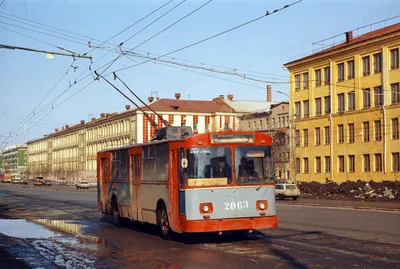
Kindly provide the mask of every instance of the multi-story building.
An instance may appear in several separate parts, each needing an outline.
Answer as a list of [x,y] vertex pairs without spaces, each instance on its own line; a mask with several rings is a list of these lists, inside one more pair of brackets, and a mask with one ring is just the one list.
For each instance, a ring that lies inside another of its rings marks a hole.
[[[137,143],[147,142],[154,136],[156,129],[140,109],[132,109],[128,104],[125,111],[120,113],[101,113],[100,118],[94,118],[89,122],[81,120],[80,124],[71,126],[66,125],[52,133],[28,143],[28,169],[30,174],[44,176],[54,179],[64,178],[68,180],[75,180],[84,178],[90,180],[95,180],[97,167],[96,160],[97,152],[103,149]],[[223,95],[211,101],[182,100],[178,92],[173,99],[161,99],[155,100],[150,96],[148,107],[142,107],[159,128],[163,126],[161,117],[174,126],[191,126],[195,134],[210,131],[235,130],[239,124],[238,116],[241,115],[223,101]],[[157,116],[154,111],[162,117]]]
[[400,76],[399,61],[400,39],[400,23],[366,33],[357,37],[353,36],[353,32],[347,32],[344,42],[302,58],[285,64],[290,71],[291,91],[291,104],[295,110],[296,172],[295,178],[299,181],[323,181],[330,180],[339,182],[359,179],[367,181],[400,180],[400,151],[399,128],[400,106]]
[[293,161],[290,148],[290,138],[291,136],[289,114],[289,102],[278,102],[280,103],[271,104],[268,111],[248,113],[245,114],[240,117],[240,123],[239,128],[242,130],[250,130],[267,133],[273,137],[273,155],[275,166],[275,173],[279,181],[286,181],[290,180],[291,170],[293,170]]
[[27,163],[27,146],[16,145],[5,148],[2,155],[3,157],[2,163],[3,169],[4,174],[8,176],[23,175],[27,174],[26,173]]
[[0,173],[4,172],[3,171],[3,151],[0,151]]

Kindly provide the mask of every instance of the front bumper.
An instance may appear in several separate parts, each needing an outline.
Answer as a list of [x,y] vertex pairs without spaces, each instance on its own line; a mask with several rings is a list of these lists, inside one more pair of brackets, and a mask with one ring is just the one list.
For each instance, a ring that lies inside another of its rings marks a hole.
[[184,221],[182,221],[183,231],[188,233],[207,232],[231,231],[238,230],[247,230],[256,229],[273,228],[278,226],[278,220],[277,216],[258,217],[246,218],[227,219],[205,220],[187,220],[183,215]]

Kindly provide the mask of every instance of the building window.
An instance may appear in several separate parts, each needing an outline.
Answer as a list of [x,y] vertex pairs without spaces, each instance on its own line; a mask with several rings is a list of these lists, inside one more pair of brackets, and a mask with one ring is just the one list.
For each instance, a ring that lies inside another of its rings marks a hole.
[[392,154],[392,166],[393,172],[400,172],[400,154],[399,152],[395,152],[393,153]]
[[349,138],[349,143],[354,143],[355,141],[354,128],[354,124],[352,123],[353,124],[348,124]]
[[308,146],[308,129],[304,129],[303,132],[303,146],[306,147]]
[[340,93],[342,94],[338,94],[338,112],[340,113],[344,112],[345,108],[344,109],[345,105],[344,93]]
[[393,118],[392,121],[392,139],[394,140],[398,140],[399,138],[399,122],[398,118]]
[[355,155],[350,155],[348,156],[349,166],[349,171],[350,173],[354,173],[355,171]]
[[379,120],[374,122],[375,128],[375,141],[381,141],[382,138],[381,133],[381,121]]
[[317,87],[321,86],[321,69],[317,69],[316,71],[315,69],[315,87]]
[[363,76],[368,76],[370,73],[370,56],[366,56],[362,58],[363,66]]
[[382,156],[379,152],[379,154],[375,154],[375,171],[378,172],[382,172]]
[[300,162],[300,158],[296,158],[296,173],[299,174],[300,174],[301,169]]
[[348,111],[354,111],[355,109],[355,91],[351,91],[353,92],[349,92],[348,95]]
[[343,144],[344,142],[344,126],[342,125],[338,125],[338,142],[339,144]]
[[363,122],[363,141],[365,142],[369,142],[369,122]]
[[345,171],[345,167],[344,156],[338,156],[338,160],[339,164],[338,167],[339,165],[339,172],[343,172]]
[[375,107],[382,106],[383,104],[383,94],[382,87],[380,86],[376,87],[374,87],[374,97]]
[[231,123],[227,122],[225,123],[224,124],[224,128],[225,130],[229,130],[230,124]]
[[309,83],[308,72],[307,72],[303,74],[303,89],[308,89],[309,87]]
[[321,173],[321,157],[316,157],[315,159],[316,163],[315,161],[316,165],[316,171],[314,172],[318,173]]
[[325,114],[329,114],[331,112],[330,101],[330,96],[326,96],[325,98],[324,96],[324,110]]
[[296,115],[296,119],[300,119],[301,117],[301,102],[297,102],[295,103]]
[[354,79],[355,69],[354,60],[349,61],[347,62],[348,72],[348,79],[351,80],[349,79]]
[[363,160],[364,172],[370,172],[370,155],[368,154],[364,154],[363,156]]
[[315,112],[316,116],[320,116],[322,112],[322,107],[321,98],[316,98],[315,101]]
[[337,65],[338,77],[338,82],[340,82],[344,81],[344,63],[341,63]]
[[324,67],[324,84],[326,85],[330,84],[330,67],[326,67],[325,69]]
[[370,90],[368,87],[367,89],[363,89],[363,106],[364,110],[366,108],[370,108],[371,106]]
[[381,72],[382,70],[382,60],[381,53],[378,53],[373,55],[374,61],[374,73],[376,74]]
[[303,101],[304,117],[304,118],[308,118],[309,116],[309,101],[307,100],[305,101]]
[[260,130],[264,129],[263,128],[263,122],[264,121],[260,120]]
[[324,157],[325,161],[325,173],[329,173],[331,169],[330,166],[330,156],[326,156]]
[[315,129],[315,144],[316,146],[320,146],[321,145],[320,134],[320,128],[318,127],[316,128]]
[[395,84],[391,84],[391,96],[392,102],[390,103],[395,104],[400,104],[400,83],[393,83]]
[[325,134],[325,145],[329,145],[330,143],[330,128],[329,126],[325,126],[324,128]]
[[298,130],[295,131],[296,146],[296,147],[300,147],[300,131]]
[[295,75],[295,89],[296,91],[300,90],[300,75]]
[[308,174],[309,172],[309,165],[308,158],[303,158],[304,168],[304,174]]
[[390,50],[391,58],[391,70],[398,69],[399,67],[399,49],[397,48],[395,49]]

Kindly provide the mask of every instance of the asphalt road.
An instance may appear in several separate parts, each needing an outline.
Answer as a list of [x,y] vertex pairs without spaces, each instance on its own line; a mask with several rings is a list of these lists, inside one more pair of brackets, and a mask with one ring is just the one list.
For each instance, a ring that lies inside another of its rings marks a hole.
[[129,224],[123,228],[117,228],[112,225],[109,216],[103,217],[97,208],[96,195],[93,191],[73,191],[66,188],[44,188],[22,187],[0,184],[0,218],[43,218],[84,222],[89,226],[84,233],[101,237],[106,244],[102,254],[97,257],[106,261],[105,267],[142,268],[291,268],[400,268],[400,213],[369,210],[357,210],[337,208],[310,207],[281,203],[278,206],[279,228],[266,230],[256,231],[245,239],[235,241],[230,235],[218,236],[213,234],[188,236],[178,236],[172,241],[165,241],[158,237],[156,228],[148,225]]

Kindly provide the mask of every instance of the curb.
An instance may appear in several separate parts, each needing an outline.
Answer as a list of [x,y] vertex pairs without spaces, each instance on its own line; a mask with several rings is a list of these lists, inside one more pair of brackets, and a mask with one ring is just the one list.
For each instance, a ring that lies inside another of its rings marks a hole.
[[357,206],[341,205],[335,204],[329,205],[325,205],[313,203],[303,203],[299,202],[294,203],[294,202],[291,203],[277,202],[278,205],[291,206],[305,206],[312,207],[331,208],[341,208],[359,210],[368,210],[385,211],[396,212],[400,212],[400,208],[389,208],[375,207]]

